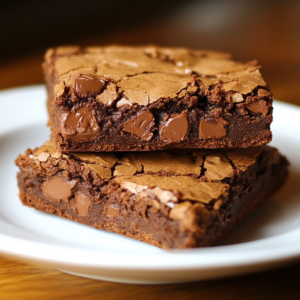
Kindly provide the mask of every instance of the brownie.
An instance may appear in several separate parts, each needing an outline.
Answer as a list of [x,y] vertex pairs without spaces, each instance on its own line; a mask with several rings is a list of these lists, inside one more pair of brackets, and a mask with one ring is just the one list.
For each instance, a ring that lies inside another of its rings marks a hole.
[[17,158],[16,163],[20,170],[17,177],[21,200],[24,205],[97,228],[121,234],[163,248],[188,248],[214,245],[240,220],[255,209],[259,203],[271,195],[283,185],[288,173],[288,162],[275,148],[264,146],[244,149],[210,150],[175,150],[152,152],[81,153],[63,154],[57,151],[54,142],[46,142],[42,147],[34,150],[28,150]]
[[169,149],[190,149],[245,148],[263,145],[271,141],[270,125],[272,121],[272,93],[261,75],[257,60],[245,64],[233,61],[228,54],[214,52],[190,50],[182,48],[165,48],[153,46],[135,47],[107,46],[109,47],[60,47],[48,50],[45,56],[44,69],[48,93],[48,106],[52,135],[56,142],[57,147],[61,153],[79,152],[146,151]]

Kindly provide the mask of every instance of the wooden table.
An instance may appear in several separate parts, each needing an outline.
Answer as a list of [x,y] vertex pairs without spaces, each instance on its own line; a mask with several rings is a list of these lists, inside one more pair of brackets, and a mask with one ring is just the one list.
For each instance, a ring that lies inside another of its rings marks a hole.
[[165,285],[138,285],[120,284],[87,279],[65,274],[55,270],[38,267],[30,264],[25,264],[16,260],[10,259],[0,256],[0,300],[10,300],[73,299],[96,300],[128,299],[133,300],[172,299],[177,300],[182,299],[186,300],[193,299],[209,300],[248,299],[276,300],[283,299],[288,300],[299,299],[300,295],[299,286],[300,264],[267,272],[239,277],[183,284]]
[[[163,19],[122,33],[108,36],[101,36],[101,41],[96,37],[88,40],[80,39],[81,44],[133,43],[137,44],[150,42],[167,45],[182,45],[197,48],[207,48],[232,52],[241,60],[259,59],[263,66],[263,74],[270,85],[277,99],[300,105],[300,40],[299,36],[300,18],[295,18],[296,7],[277,1],[268,1],[268,10],[254,9],[256,18],[254,23],[248,15],[243,18],[243,31],[237,25],[234,30],[230,21],[222,25],[222,30],[217,31],[213,28],[202,30],[188,28],[191,15],[182,13],[167,20]],[[152,286],[148,285],[133,285],[112,283],[86,279],[65,274],[55,270],[20,262],[15,259],[0,256],[0,300],[31,299],[84,299],[88,300],[97,299],[175,299],[287,299],[300,299],[300,288],[299,284],[300,270],[300,263],[294,263],[283,268],[245,276],[184,284]],[[39,52],[25,57],[20,56],[10,61],[0,62],[0,89],[23,85],[42,83],[43,79],[41,67],[43,53]],[[235,33],[224,37],[225,32]],[[240,1],[244,3],[251,1]]]

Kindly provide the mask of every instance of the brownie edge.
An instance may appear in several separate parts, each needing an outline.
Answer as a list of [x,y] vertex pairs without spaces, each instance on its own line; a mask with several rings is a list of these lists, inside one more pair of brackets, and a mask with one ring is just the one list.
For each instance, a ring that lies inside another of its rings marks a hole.
[[97,228],[121,234],[163,248],[191,248],[215,245],[235,224],[256,208],[258,204],[278,190],[283,184],[288,174],[288,161],[274,148],[265,146],[255,148],[228,150],[164,151],[149,153],[140,152],[132,153],[73,153],[65,156],[57,151],[53,142],[47,142],[41,147],[34,150],[28,150],[17,158],[16,163],[20,170],[17,177],[21,200],[24,205]]
[[48,108],[52,135],[60,152],[64,153],[77,152],[147,151],[174,149],[197,149],[246,148],[268,144],[272,138],[270,127],[273,109],[273,96],[260,71],[261,68],[257,61],[242,63],[232,60],[228,54],[215,52],[180,48],[168,48],[153,46],[130,47],[122,46],[107,46],[105,47],[59,47],[48,50],[45,57],[44,68],[48,94]]

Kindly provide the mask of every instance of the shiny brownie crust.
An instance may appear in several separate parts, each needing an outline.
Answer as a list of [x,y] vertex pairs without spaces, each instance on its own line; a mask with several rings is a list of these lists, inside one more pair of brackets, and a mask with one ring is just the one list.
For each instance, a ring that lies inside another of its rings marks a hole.
[[181,148],[201,148],[205,149],[230,148],[247,148],[266,144],[271,141],[272,104],[273,98],[269,88],[260,73],[260,67],[256,61],[245,64],[232,61],[227,54],[204,51],[194,51],[180,48],[142,47],[129,47],[111,46],[90,48],[70,47],[61,47],[48,50],[45,57],[44,68],[48,93],[48,107],[51,130],[58,149],[63,153],[76,152],[119,151],[148,151]]
[[47,143],[34,151],[29,149],[17,158],[16,163],[19,168],[18,179],[21,200],[24,205],[97,228],[121,234],[163,248],[191,248],[215,245],[235,224],[256,208],[258,204],[278,190],[283,185],[288,173],[287,168],[288,162],[276,149],[266,146],[255,148],[228,150],[174,151],[153,152],[151,156],[144,152],[127,153],[99,153],[95,154],[83,153],[74,153],[68,156],[58,153],[53,143]]

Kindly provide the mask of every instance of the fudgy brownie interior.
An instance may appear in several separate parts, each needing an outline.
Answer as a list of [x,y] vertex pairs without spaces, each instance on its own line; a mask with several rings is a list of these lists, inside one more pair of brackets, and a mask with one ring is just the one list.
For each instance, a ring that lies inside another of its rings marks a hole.
[[52,134],[60,151],[65,153],[83,151],[145,151],[178,148],[246,148],[265,144],[271,141],[270,125],[272,121],[272,93],[260,74],[260,67],[256,61],[244,64],[233,61],[227,54],[178,48],[109,46],[111,47],[61,47],[47,51],[44,66],[48,92],[48,105]]

